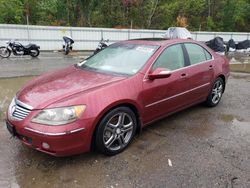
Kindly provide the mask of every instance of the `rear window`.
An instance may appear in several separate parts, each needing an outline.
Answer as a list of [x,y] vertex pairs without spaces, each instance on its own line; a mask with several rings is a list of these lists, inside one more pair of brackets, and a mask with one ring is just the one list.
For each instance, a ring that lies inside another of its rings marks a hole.
[[206,56],[207,61],[208,60],[212,59],[212,55],[205,49],[203,47],[204,52]]
[[207,52],[207,50],[200,46],[196,44],[191,43],[187,43],[185,44],[184,44],[188,53],[190,62],[191,65],[196,64],[212,59],[211,53]]

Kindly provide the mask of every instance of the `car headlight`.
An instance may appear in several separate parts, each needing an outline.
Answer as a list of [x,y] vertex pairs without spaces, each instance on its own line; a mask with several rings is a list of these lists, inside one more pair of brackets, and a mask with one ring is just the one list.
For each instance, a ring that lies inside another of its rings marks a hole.
[[58,108],[49,109],[45,109],[43,110],[37,115],[32,119],[32,122],[41,124],[52,125],[63,125],[74,121],[80,117],[84,111],[85,111],[86,107],[85,105],[81,105],[77,106],[74,106]]

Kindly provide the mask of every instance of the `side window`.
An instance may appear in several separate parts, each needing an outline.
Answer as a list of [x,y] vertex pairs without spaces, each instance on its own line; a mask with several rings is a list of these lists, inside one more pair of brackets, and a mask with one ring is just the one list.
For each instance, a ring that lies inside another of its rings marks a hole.
[[175,45],[168,47],[163,51],[155,62],[153,66],[153,70],[155,70],[157,68],[166,68],[170,70],[175,70],[184,67],[184,58],[183,51],[181,45],[182,44],[178,44],[176,45]]
[[206,57],[207,61],[208,60],[212,59],[212,55],[205,49],[203,49],[205,53]]
[[[191,65],[199,63],[207,60],[206,54],[205,53],[204,48],[196,44],[191,43],[187,43],[185,44],[184,44],[188,53],[190,61],[190,63]],[[210,53],[209,55],[211,56]]]

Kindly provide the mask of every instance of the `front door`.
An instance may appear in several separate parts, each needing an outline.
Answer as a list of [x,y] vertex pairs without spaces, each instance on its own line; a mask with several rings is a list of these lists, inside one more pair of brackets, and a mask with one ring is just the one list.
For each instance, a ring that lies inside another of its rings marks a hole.
[[154,63],[151,68],[150,72],[154,71],[157,68],[162,68],[167,69],[171,71],[171,76],[167,78],[164,78],[152,80],[147,79],[146,75],[143,85],[144,90],[142,94],[144,104],[145,112],[143,115],[144,123],[148,123],[153,120],[161,117],[166,114],[170,113],[176,110],[182,106],[188,103],[187,96],[185,92],[189,89],[188,80],[188,74],[185,61],[182,44],[176,44],[166,48],[160,55]]

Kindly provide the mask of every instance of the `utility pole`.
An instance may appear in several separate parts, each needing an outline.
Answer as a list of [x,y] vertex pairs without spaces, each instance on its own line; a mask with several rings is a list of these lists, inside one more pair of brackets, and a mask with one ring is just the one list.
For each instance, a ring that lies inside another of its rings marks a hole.
[[211,15],[211,0],[208,0],[208,17],[212,16]]
[[67,18],[68,26],[70,26],[70,21],[69,8],[69,1],[67,0]]
[[29,7],[27,6],[25,11],[26,17],[27,28],[28,42],[30,42],[30,36],[29,23]]

